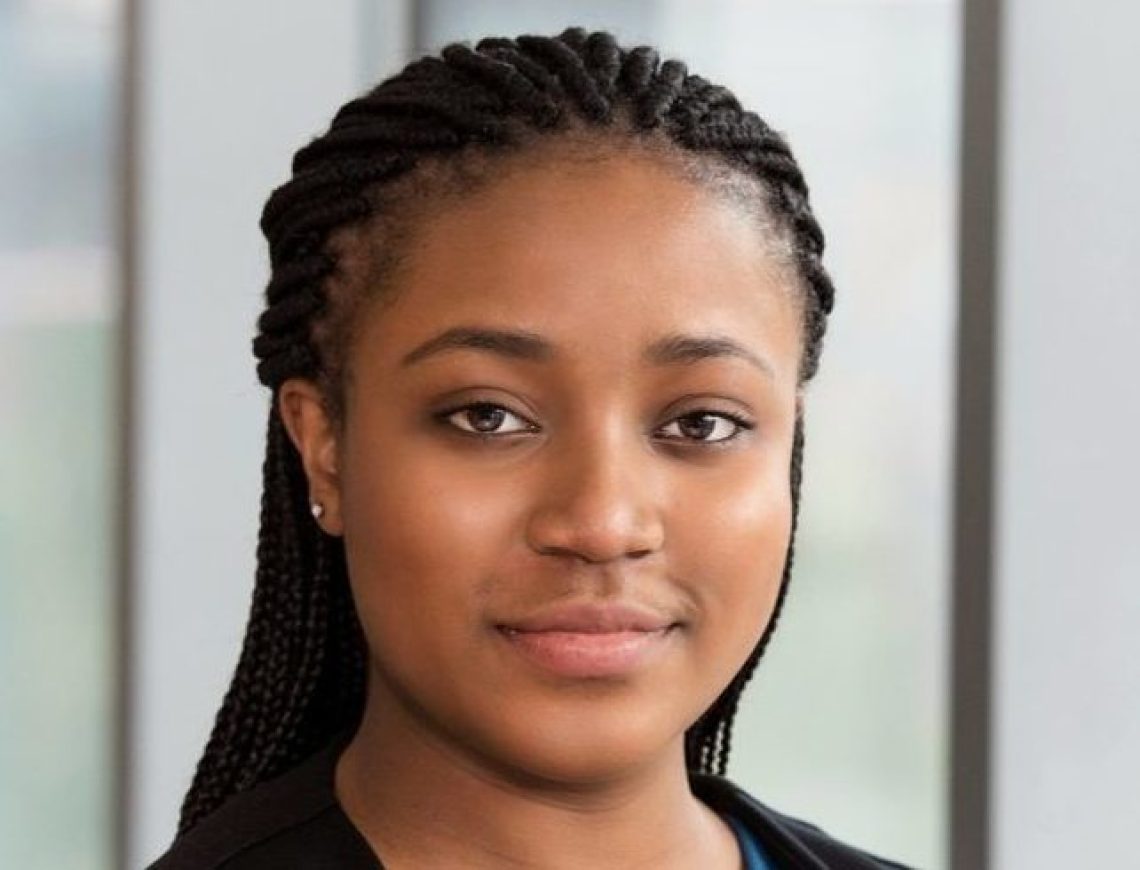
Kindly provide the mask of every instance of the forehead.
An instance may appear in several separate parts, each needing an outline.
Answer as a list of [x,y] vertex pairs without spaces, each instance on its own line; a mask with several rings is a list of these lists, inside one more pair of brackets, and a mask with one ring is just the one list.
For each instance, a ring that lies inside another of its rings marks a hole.
[[367,316],[359,337],[363,352],[387,354],[393,364],[407,348],[450,326],[477,324],[520,329],[544,335],[555,347],[625,364],[662,335],[684,332],[716,333],[763,346],[766,356],[788,356],[793,370],[798,356],[798,302],[789,269],[757,210],[690,180],[656,160],[644,156],[612,155],[606,157],[531,161],[511,166],[472,195],[452,200],[417,223],[398,272],[391,301]]

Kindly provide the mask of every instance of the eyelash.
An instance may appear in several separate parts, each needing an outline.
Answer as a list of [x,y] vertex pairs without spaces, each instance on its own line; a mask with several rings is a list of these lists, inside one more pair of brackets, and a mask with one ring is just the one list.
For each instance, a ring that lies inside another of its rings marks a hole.
[[[534,426],[522,416],[501,405],[490,402],[472,402],[437,413],[435,417],[442,425],[452,428],[460,435],[484,441],[494,440],[535,431]],[[459,413],[477,409],[500,410],[528,423],[529,429],[508,433],[476,432],[463,429],[451,423],[450,418]],[[725,411],[716,411],[709,409],[697,409],[674,418],[667,425],[689,418],[715,417],[727,420],[736,425],[736,429],[730,436],[712,441],[706,441],[698,439],[675,438],[667,439],[674,442],[685,441],[693,445],[714,448],[722,448],[741,437],[744,433],[755,429],[755,423],[744,416]]]

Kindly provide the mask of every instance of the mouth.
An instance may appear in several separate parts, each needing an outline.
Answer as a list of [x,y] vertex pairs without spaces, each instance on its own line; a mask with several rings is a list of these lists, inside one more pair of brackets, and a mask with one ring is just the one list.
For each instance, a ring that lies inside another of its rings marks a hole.
[[572,679],[628,678],[649,667],[672,647],[682,623],[666,609],[632,601],[596,599],[558,602],[515,619],[507,620],[495,625],[498,636],[504,640],[508,648],[530,666],[546,674]]
[[668,650],[679,625],[670,624],[656,629],[586,630],[523,630],[507,626],[498,626],[498,633],[512,650],[529,664],[547,673],[570,679],[595,679],[628,677],[646,669]]
[[609,601],[592,601],[563,602],[534,612],[518,619],[504,621],[499,627],[507,630],[521,633],[564,632],[579,634],[609,634],[625,632],[656,632],[678,625],[677,620],[670,614],[661,609],[631,602]]

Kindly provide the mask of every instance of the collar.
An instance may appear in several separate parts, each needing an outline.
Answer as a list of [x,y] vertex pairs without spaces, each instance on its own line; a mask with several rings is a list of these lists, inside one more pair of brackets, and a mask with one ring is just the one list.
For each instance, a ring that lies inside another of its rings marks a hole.
[[717,812],[736,817],[759,839],[764,848],[782,870],[828,870],[827,866],[813,851],[793,827],[792,821],[764,805],[725,777],[690,772],[689,779],[693,794]]

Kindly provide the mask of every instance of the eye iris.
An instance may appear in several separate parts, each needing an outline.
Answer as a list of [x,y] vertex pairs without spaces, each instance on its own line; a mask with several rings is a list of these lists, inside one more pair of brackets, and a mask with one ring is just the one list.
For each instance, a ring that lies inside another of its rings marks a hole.
[[466,412],[476,431],[483,432],[494,432],[502,424],[505,411],[492,405],[474,405]]
[[682,432],[688,437],[704,440],[716,429],[717,418],[708,414],[697,414],[680,418],[679,423]]

